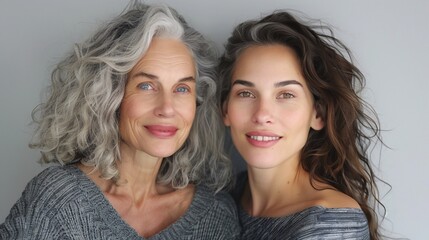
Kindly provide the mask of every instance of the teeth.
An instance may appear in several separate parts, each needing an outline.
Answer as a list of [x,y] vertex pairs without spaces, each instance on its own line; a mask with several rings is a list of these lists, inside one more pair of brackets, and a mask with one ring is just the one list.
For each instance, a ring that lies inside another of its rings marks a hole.
[[250,136],[251,139],[258,141],[272,141],[277,140],[281,137],[267,136]]

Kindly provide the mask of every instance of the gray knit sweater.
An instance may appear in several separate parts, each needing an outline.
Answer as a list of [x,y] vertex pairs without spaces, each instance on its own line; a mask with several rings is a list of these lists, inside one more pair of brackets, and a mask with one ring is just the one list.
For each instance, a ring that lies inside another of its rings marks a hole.
[[[21,197],[14,205],[4,223],[0,225],[0,239],[84,239],[88,240],[95,239],[145,239],[138,235],[136,231],[124,222],[99,189],[84,173],[74,166],[55,166],[46,169],[30,181]],[[240,230],[234,202],[228,194],[222,192],[215,195],[206,186],[197,186],[195,195],[186,213],[174,223],[149,239],[238,239]]]
[[342,208],[326,208],[319,206],[314,206],[289,216],[275,218],[263,217],[253,217],[248,215],[241,207],[239,211],[240,219],[243,228],[242,239],[250,240],[254,239],[259,240],[267,239],[272,240],[276,239],[281,240],[291,239],[296,240],[341,240],[345,239],[352,240],[370,240],[368,226],[364,213],[360,209]]
[[252,240],[341,240],[345,239],[352,240],[370,240],[368,225],[366,217],[362,210],[351,208],[327,208],[320,206],[316,206],[308,208],[294,214],[282,217],[257,217],[251,216],[241,207],[239,203],[244,187],[247,182],[247,171],[238,175],[236,188],[232,193],[238,205],[239,217],[242,229],[241,239]]

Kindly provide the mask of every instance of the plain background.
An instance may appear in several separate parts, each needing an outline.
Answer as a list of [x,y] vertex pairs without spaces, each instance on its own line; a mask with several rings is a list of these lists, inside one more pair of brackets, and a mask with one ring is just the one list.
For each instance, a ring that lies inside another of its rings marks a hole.
[[[237,1],[227,0],[208,1],[188,0],[173,0],[164,2],[176,8],[190,24],[214,41],[220,52],[233,27],[244,20],[261,16],[277,9],[292,9],[297,10],[312,18],[320,19],[334,27],[338,38],[342,39],[352,50],[358,66],[367,77],[367,90],[364,94],[365,99],[373,105],[378,112],[384,133],[384,141],[391,147],[374,151],[373,163],[379,168],[379,175],[393,187],[390,191],[388,186],[381,185],[382,200],[387,208],[386,218],[382,223],[385,229],[394,236],[412,239],[428,239],[427,229],[429,185],[426,172],[429,167],[429,102],[427,94],[429,87],[428,73],[429,65],[429,2],[423,0],[419,1],[387,0],[383,1],[361,0],[357,1],[331,0],[318,1],[302,0]],[[30,125],[32,109],[40,102],[42,89],[48,86],[50,73],[54,66],[72,47],[73,43],[82,41],[102,23],[121,12],[128,2],[115,0],[85,0],[63,1],[52,0],[24,1],[0,0],[0,72],[1,76],[0,101],[0,133],[0,222],[3,222],[13,204],[19,197],[27,182],[44,168],[36,162],[40,155],[37,150],[30,150],[27,145],[33,130]]]

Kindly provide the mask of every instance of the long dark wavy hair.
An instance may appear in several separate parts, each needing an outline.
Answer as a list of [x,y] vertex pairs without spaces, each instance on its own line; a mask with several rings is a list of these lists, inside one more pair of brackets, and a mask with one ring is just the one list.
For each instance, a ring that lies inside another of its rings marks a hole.
[[307,142],[302,150],[300,163],[305,171],[309,172],[313,188],[315,180],[326,183],[356,200],[365,214],[368,222],[371,238],[376,240],[381,238],[377,217],[378,205],[384,210],[384,205],[380,202],[376,180],[378,180],[373,171],[369,157],[370,150],[377,143],[383,144],[380,133],[379,121],[376,112],[359,95],[365,85],[365,79],[362,73],[352,62],[351,52],[342,42],[335,38],[330,27],[319,22],[315,23],[306,23],[302,20],[285,11],[277,11],[259,20],[251,20],[242,23],[235,28],[225,47],[225,51],[218,66],[218,70],[220,77],[220,96],[219,107],[221,108],[227,99],[231,88],[231,79],[236,60],[243,51],[251,46],[277,44],[289,47],[294,50],[298,57],[301,67],[301,71],[315,100],[315,107],[319,116],[323,119],[325,126],[321,131],[310,130]]

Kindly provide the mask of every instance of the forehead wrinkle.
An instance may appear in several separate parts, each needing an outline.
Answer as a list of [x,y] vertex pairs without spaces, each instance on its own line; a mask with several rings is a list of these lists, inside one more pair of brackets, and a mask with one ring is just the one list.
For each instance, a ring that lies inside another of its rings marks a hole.
[[136,73],[131,77],[134,78],[141,77],[145,77],[150,79],[157,80],[158,78],[158,76],[148,73],[147,73],[143,71],[140,71]]
[[[143,71],[139,71],[139,72],[133,75],[132,78],[133,79],[141,77],[150,78],[148,79],[159,81],[159,77],[153,74],[147,73]],[[178,79],[178,82],[196,82],[194,76],[189,76]]]
[[194,60],[189,56],[184,55],[178,56],[180,55],[173,56],[165,54],[164,56],[160,56],[162,55],[160,54],[156,56],[147,56],[143,59],[141,61],[139,65],[145,64],[148,65],[155,64],[153,65],[162,64],[160,65],[167,64],[171,65],[188,64],[190,63],[194,64]]
[[[172,59],[175,57],[169,57],[172,61],[165,61],[161,60],[158,55],[158,57],[142,59],[138,64],[134,67],[137,72],[132,75],[132,78],[137,77],[146,77],[150,79],[157,79],[160,77],[155,74],[151,73],[151,69],[155,68],[168,69],[178,67],[182,70],[179,71],[188,71],[188,70],[192,71],[189,76],[183,77],[184,78],[190,77],[194,78],[195,71],[195,67],[194,62],[190,58],[191,62],[183,59],[177,61]],[[163,58],[166,59],[168,58]],[[189,64],[189,69],[188,67]]]

